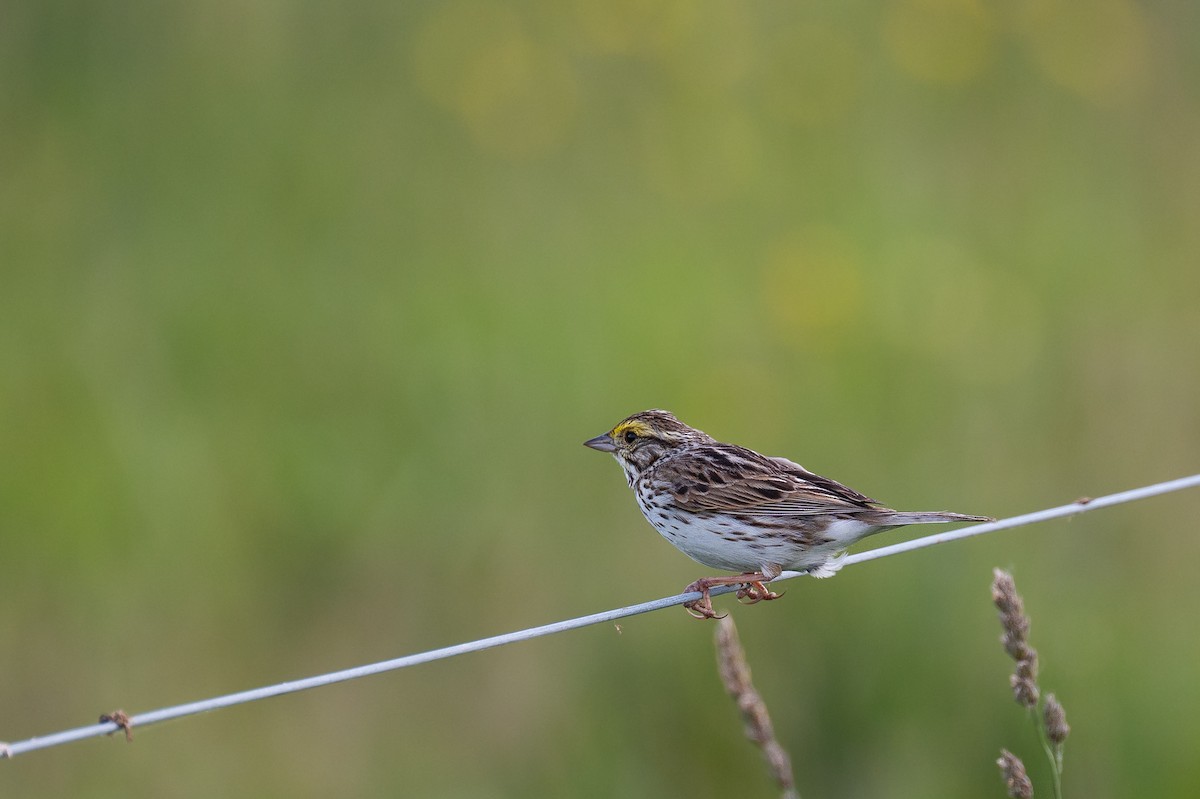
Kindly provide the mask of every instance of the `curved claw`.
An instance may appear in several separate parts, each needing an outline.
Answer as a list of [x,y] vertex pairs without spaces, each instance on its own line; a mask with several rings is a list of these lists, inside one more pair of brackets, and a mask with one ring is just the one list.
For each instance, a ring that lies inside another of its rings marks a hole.
[[702,620],[709,619],[721,619],[726,617],[726,614],[718,614],[713,610],[710,599],[706,598],[685,604],[683,606],[686,612],[694,618]]
[[698,592],[702,594],[700,598],[683,604],[684,609],[694,618],[701,619],[717,619],[724,618],[724,614],[716,614],[712,606],[709,586],[705,581],[699,580],[686,587],[683,593]]

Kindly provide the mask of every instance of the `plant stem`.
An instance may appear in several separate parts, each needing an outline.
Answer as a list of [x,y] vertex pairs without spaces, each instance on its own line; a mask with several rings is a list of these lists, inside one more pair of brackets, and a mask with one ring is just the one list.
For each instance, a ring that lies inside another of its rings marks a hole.
[[1061,776],[1062,766],[1061,747],[1053,746],[1047,737],[1044,727],[1040,722],[1041,714],[1039,710],[1041,701],[1035,708],[1030,708],[1030,716],[1036,730],[1042,746],[1050,763],[1053,780],[1054,795],[1055,799],[1062,799]]

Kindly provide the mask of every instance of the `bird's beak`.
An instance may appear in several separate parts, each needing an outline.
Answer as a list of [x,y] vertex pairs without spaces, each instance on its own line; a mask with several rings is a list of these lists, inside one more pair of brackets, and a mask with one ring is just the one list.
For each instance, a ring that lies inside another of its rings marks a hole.
[[583,442],[585,446],[604,452],[613,452],[617,449],[608,434],[603,434]]

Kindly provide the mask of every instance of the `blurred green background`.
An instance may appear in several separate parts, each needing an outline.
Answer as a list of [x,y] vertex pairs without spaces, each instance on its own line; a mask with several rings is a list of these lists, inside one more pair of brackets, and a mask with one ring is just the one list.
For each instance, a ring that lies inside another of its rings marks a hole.
[[[897,507],[1011,515],[1195,472],[1200,461],[1200,48],[1200,7],[1177,3],[939,0],[799,4],[474,2],[329,4],[203,1],[191,4],[11,2],[0,13],[0,738],[12,740],[89,723],[116,706],[134,712],[432,648],[675,593],[706,571],[669,547],[641,518],[615,462],[579,445],[633,411],[662,406],[718,437],[797,460]],[[1196,796],[1199,791],[1198,491],[849,568],[832,581],[794,580],[784,601],[734,611],[757,680],[806,796],[1003,796],[994,760],[1003,745],[1025,758],[1040,792],[1049,792],[1045,763],[1010,691],[989,591],[992,566],[1012,568],[1032,618],[1044,686],[1060,695],[1072,726],[1064,783],[1072,796]],[[775,792],[716,676],[710,626],[675,610],[138,731],[134,745],[96,739],[0,763],[0,791],[10,796],[772,796]]]

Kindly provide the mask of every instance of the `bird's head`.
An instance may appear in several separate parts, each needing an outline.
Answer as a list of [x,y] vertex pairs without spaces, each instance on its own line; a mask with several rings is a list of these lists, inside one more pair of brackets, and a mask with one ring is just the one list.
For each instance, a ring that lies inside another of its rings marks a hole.
[[584,442],[584,445],[600,451],[612,453],[624,469],[631,485],[640,473],[671,452],[695,444],[713,442],[710,436],[681,422],[670,412],[656,409],[639,412],[624,419],[608,432]]

